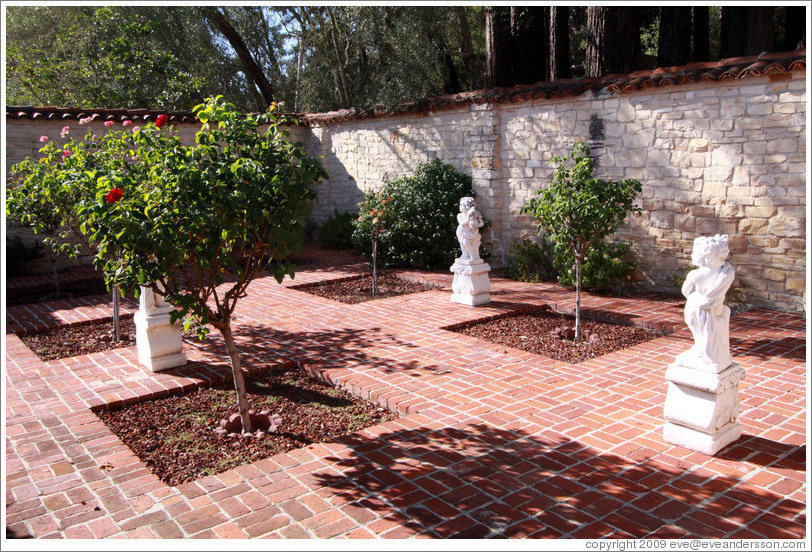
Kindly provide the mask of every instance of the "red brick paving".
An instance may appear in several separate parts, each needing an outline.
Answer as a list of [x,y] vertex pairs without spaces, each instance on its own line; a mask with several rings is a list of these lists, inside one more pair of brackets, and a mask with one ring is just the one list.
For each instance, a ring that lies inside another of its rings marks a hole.
[[754,309],[731,317],[731,343],[734,355],[747,371],[740,393],[744,436],[714,458],[665,443],[661,438],[666,365],[690,343],[679,300],[650,294],[619,298],[586,295],[583,305],[594,315],[670,331],[668,335],[629,349],[573,365],[489,343],[449,331],[460,324],[549,304],[564,313],[573,310],[573,294],[554,285],[521,283],[492,278],[493,303],[475,309],[450,303],[450,273],[403,271],[401,275],[446,286],[433,291],[354,305],[340,304],[296,290],[297,285],[346,277],[365,271],[366,264],[351,255],[310,249],[294,280],[279,285],[270,277],[253,282],[235,317],[236,337],[246,365],[254,369],[285,362],[298,362],[323,379],[399,412],[403,418],[350,435],[174,487],[165,486],[107,429],[91,410],[109,404],[127,404],[228,378],[228,368],[219,338],[185,343],[189,366],[153,375],[138,364],[134,347],[42,363],[13,333],[109,317],[109,300],[100,296],[32,307],[10,307],[6,314],[6,525],[17,533],[42,538],[251,538],[483,538],[723,537],[800,539],[806,536],[806,326],[803,314]]

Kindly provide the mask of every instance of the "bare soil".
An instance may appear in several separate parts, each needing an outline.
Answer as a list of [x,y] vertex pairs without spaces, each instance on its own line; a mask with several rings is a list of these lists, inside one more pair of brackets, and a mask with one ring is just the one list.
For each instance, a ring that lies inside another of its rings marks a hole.
[[458,328],[454,331],[502,345],[545,356],[573,364],[645,342],[661,336],[659,332],[634,326],[628,326],[594,320],[582,317],[581,324],[582,340],[574,341],[575,317],[556,313],[547,308],[532,312],[499,318]]
[[348,304],[355,304],[371,300],[427,291],[438,288],[438,286],[405,280],[390,274],[384,273],[378,275],[378,294],[372,294],[372,275],[363,275],[356,278],[316,284],[307,284],[294,287],[298,290]]
[[69,357],[73,357],[100,352],[116,348],[135,346],[135,326],[131,315],[126,317],[121,317],[119,327],[119,342],[114,342],[114,327],[112,321],[104,322],[94,322],[87,324],[64,326],[37,334],[20,336],[21,340],[43,361],[49,361]]
[[122,409],[102,411],[98,415],[111,430],[166,484],[175,485],[217,473],[273,455],[327,440],[396,418],[394,413],[313,378],[297,365],[291,364],[245,378],[249,407],[257,412],[267,410],[281,416],[281,424],[275,432],[256,437],[227,436],[214,433],[217,423],[237,411],[236,393],[230,384],[198,389],[191,393],[138,403]]

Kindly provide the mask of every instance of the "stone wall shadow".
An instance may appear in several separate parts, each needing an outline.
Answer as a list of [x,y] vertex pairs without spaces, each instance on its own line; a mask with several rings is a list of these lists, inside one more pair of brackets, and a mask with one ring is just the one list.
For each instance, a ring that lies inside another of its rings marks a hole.
[[[334,462],[332,468],[310,474],[312,484],[328,487],[347,503],[347,512],[370,509],[392,525],[392,535],[401,538],[416,535],[433,538],[638,538],[647,537],[670,538],[766,538],[757,531],[778,524],[783,538],[802,538],[805,531],[805,504],[724,476],[707,476],[649,460],[640,463],[599,451],[559,435],[533,435],[519,430],[509,431],[473,422],[452,427],[408,429],[374,433],[374,437],[355,434],[337,439],[351,450],[328,458]],[[376,527],[389,530],[382,520]]]

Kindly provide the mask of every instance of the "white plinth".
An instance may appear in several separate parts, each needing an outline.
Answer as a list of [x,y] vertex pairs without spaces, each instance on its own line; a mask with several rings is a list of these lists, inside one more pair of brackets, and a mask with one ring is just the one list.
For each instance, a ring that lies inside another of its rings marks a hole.
[[739,381],[744,378],[744,368],[735,362],[720,373],[713,373],[706,370],[687,367],[678,363],[670,364],[666,372],[668,388],[664,409],[665,425],[662,433],[665,441],[710,455],[714,454],[741,436],[741,427],[737,420],[739,412],[738,387]]
[[138,353],[138,359],[141,364],[155,372],[185,365],[187,360],[183,351],[182,332],[180,324],[170,324],[170,316],[168,312],[153,312],[149,314],[140,311],[133,316],[136,327],[136,341]]
[[451,301],[470,306],[479,306],[491,302],[489,274],[490,266],[479,258],[473,261],[462,261],[457,258],[450,269],[454,274],[452,285],[452,293]]

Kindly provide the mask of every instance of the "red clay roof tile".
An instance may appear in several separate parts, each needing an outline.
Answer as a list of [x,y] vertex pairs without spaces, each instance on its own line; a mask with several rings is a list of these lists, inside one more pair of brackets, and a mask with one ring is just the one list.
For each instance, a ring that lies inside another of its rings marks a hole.
[[[806,70],[806,57],[805,48],[793,52],[781,53],[763,53],[758,56],[730,58],[715,62],[690,63],[683,66],[667,67],[638,71],[623,75],[608,75],[596,78],[571,79],[505,88],[498,88],[438,96],[429,98],[387,109],[382,107],[341,109],[324,113],[306,114],[295,114],[302,123],[331,123],[375,117],[419,113],[428,113],[486,103],[512,103],[538,99],[551,99],[579,95],[591,90],[595,92],[604,89],[609,92],[620,93],[660,86],[689,84],[704,81],[717,81]],[[170,112],[146,109],[87,109],[54,107],[6,106],[6,117],[14,119],[79,119],[87,116],[117,121],[132,120],[150,121],[165,112],[172,122],[196,122],[195,116],[189,112]]]

